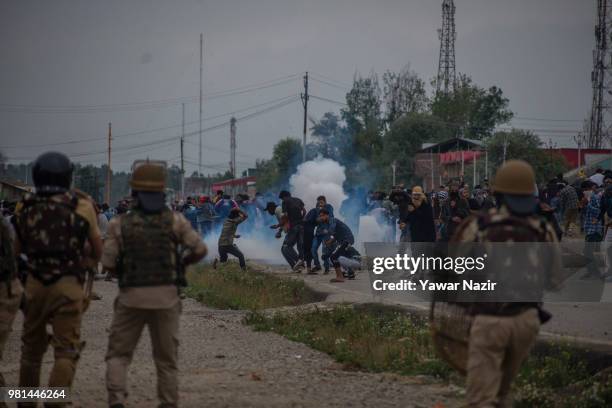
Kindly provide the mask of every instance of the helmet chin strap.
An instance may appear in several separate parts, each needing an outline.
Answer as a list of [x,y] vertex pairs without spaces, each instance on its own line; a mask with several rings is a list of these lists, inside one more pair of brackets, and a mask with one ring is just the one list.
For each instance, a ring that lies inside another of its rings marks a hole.
[[42,186],[37,186],[36,185],[35,190],[37,194],[55,194],[64,193],[68,191],[68,189],[63,187],[50,185],[44,185]]

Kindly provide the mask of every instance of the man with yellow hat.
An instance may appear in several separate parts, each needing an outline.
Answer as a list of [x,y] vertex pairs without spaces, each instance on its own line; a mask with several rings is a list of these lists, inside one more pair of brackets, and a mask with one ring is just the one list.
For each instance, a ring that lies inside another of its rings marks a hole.
[[[109,407],[122,408],[127,395],[127,371],[142,331],[146,324],[150,334],[157,373],[157,389],[160,406],[175,407],[178,403],[177,361],[178,347],[177,343],[181,305],[179,287],[183,285],[182,266],[197,262],[207,254],[207,248],[189,222],[182,214],[171,211],[165,204],[166,166],[164,162],[147,161],[134,162],[132,177],[130,182],[134,204],[130,212],[113,218],[109,224],[102,259],[103,267],[118,278],[119,292],[116,300],[106,359],[107,365],[106,377]],[[187,250],[186,254],[179,252],[179,247]]]

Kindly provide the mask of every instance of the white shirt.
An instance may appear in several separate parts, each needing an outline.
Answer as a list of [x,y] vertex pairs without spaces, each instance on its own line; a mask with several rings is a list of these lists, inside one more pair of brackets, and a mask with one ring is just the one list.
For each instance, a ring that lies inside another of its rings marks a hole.
[[602,186],[604,178],[604,175],[601,173],[595,173],[588,179],[593,182],[599,186]]

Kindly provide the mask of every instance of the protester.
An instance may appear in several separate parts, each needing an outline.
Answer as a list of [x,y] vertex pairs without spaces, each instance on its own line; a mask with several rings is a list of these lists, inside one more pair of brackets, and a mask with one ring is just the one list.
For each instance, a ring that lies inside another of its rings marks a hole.
[[283,215],[282,207],[273,202],[268,202],[266,205],[266,210],[270,216],[271,215],[275,217],[277,223],[270,226],[271,229],[277,230],[275,234],[275,238],[280,239],[282,235],[283,231],[286,232],[286,216]]
[[[282,202],[282,212],[287,218],[288,228],[281,249],[283,255],[290,266],[294,271],[300,273],[305,265],[304,261],[303,246],[303,221],[305,214],[304,204],[302,200],[296,197],[292,197],[288,191],[280,191],[279,198]],[[297,246],[297,252],[293,247]]]
[[212,232],[213,228],[213,223],[217,216],[213,205],[210,200],[210,198],[205,195],[200,197],[199,206],[197,210],[197,219],[201,235],[205,237]]
[[589,180],[594,183],[599,187],[603,186],[604,178],[604,173],[603,169],[599,168],[597,168],[595,173],[589,177]]
[[[333,228],[330,228],[326,237],[324,243],[329,253],[329,259],[334,267],[337,276],[329,281],[335,283],[339,283],[344,282],[344,277],[339,260],[340,257],[352,255],[352,246],[355,242],[354,237],[349,227],[341,221],[337,219],[334,219]],[[323,207],[319,212],[319,217],[322,223],[329,223],[330,219],[330,214],[328,210]],[[355,274],[349,274],[349,279],[353,279]]]
[[560,206],[563,219],[563,229],[564,233],[567,237],[571,237],[575,236],[576,232],[575,228],[578,216],[579,210],[578,194],[573,186],[566,184],[564,188],[559,191]]
[[412,190],[412,203],[408,208],[408,212],[405,218],[401,220],[400,229],[404,230],[409,225],[410,237],[412,242],[436,242],[436,234],[433,210],[420,186],[415,186]]
[[591,194],[589,202],[585,209],[583,231],[584,229],[585,237],[584,255],[588,259],[587,272],[581,279],[601,278],[598,263],[594,256],[596,252],[599,252],[600,246],[603,239],[603,226],[600,217],[600,206],[601,196],[598,194]]
[[[228,259],[228,253],[238,258],[240,267],[244,272],[246,269],[246,264],[244,255],[234,243],[234,239],[241,236],[235,234],[239,225],[248,219],[248,215],[243,211],[237,208],[233,208],[230,212],[228,216],[224,221],[222,230],[218,241],[219,261],[221,263],[226,263]],[[212,266],[216,267],[217,258]]]

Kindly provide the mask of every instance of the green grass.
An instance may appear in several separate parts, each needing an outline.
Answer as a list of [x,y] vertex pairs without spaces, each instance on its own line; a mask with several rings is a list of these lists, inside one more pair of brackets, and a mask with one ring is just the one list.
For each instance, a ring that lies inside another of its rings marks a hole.
[[399,311],[382,308],[365,308],[359,311],[347,306],[338,306],[331,309],[317,309],[292,313],[279,313],[269,316],[259,313],[250,313],[244,321],[259,331],[274,331],[292,340],[304,343],[315,349],[325,352],[333,356],[347,368],[360,369],[377,372],[387,371],[407,375],[423,374],[448,379],[453,371],[437,358],[431,344],[429,331],[426,323],[421,318],[413,317]]
[[236,263],[230,262],[214,269],[209,265],[199,265],[190,269],[187,274],[189,285],[185,291],[186,295],[195,299],[208,306],[219,309],[246,310],[257,310],[287,306],[294,306],[321,300],[321,295],[311,290],[301,280],[284,279],[249,268],[247,272],[242,271]]
[[[443,361],[438,358],[432,344],[427,319],[400,310],[378,305],[350,306],[342,305],[327,309],[318,308],[262,314],[263,309],[300,305],[322,300],[323,296],[311,290],[300,280],[286,279],[251,269],[247,272],[241,271],[237,264],[229,263],[215,270],[208,266],[199,266],[191,269],[188,274],[189,285],[185,294],[213,308],[251,311],[245,318],[245,323],[260,331],[271,331],[331,355],[346,368],[378,372],[392,372],[404,375],[428,375],[443,380],[460,384],[464,381]],[[595,408],[612,407],[612,357],[604,357],[565,345],[538,345],[524,364],[514,384],[516,407],[561,408]],[[608,366],[608,374],[593,375]]]
[[[462,385],[463,381],[447,364],[438,358],[432,345],[430,333],[426,319],[409,315],[404,312],[379,306],[370,305],[357,310],[348,306],[337,306],[332,309],[317,309],[292,313],[282,312],[269,315],[251,312],[244,320],[256,330],[272,331],[331,355],[346,367],[376,372],[393,372],[404,375],[427,375]],[[593,358],[600,358],[575,349],[567,345],[552,345],[538,348],[527,360],[515,382],[515,407],[561,408],[595,408],[612,406],[612,371],[607,378],[594,378]]]
[[522,367],[515,383],[516,393],[516,407],[544,407],[591,408],[608,407],[612,406],[612,371],[608,375],[596,374],[601,367],[602,359],[606,365],[612,363],[611,358],[575,348],[567,344],[555,344],[536,348]]

